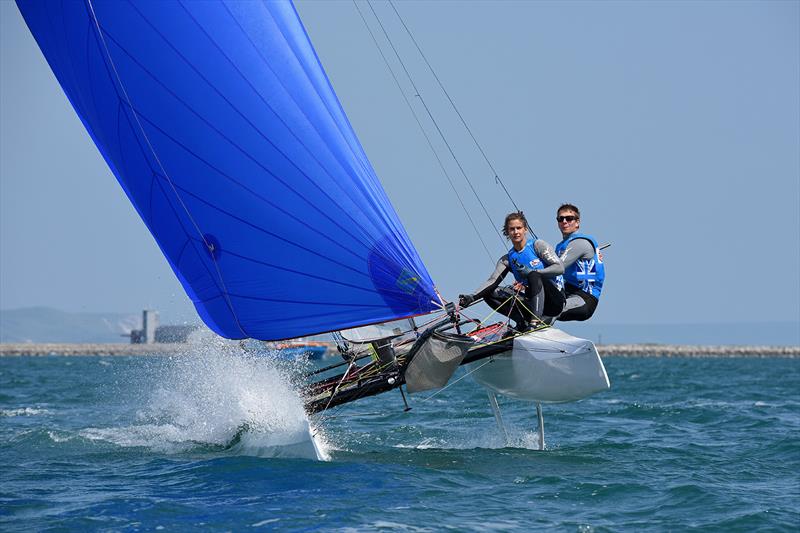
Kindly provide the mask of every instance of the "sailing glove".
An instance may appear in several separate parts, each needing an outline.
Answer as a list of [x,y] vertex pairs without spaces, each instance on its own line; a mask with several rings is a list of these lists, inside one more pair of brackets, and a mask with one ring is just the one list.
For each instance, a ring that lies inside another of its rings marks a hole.
[[467,294],[468,295],[461,294],[463,295],[459,295],[459,306],[462,307],[467,307],[473,303],[475,299],[473,295]]

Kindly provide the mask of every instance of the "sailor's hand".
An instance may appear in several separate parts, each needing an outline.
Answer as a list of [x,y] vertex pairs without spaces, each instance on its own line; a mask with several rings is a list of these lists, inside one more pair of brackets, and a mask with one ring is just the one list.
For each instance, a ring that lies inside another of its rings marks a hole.
[[471,305],[474,301],[475,299],[473,295],[469,294],[461,294],[463,295],[459,295],[459,306],[463,308],[463,307],[467,307]]
[[520,292],[524,291],[525,289],[525,287],[522,283],[518,282],[514,282],[513,286],[512,286],[515,291]]

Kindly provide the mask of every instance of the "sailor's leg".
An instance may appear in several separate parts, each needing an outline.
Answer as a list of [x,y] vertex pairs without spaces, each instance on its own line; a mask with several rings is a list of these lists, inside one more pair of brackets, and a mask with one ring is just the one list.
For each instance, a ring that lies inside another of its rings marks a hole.
[[559,321],[583,321],[587,320],[592,316],[596,309],[598,302],[597,298],[579,289],[575,289],[568,292],[564,310],[559,317]]
[[550,279],[545,279],[543,282],[545,296],[545,300],[543,314],[543,320],[546,317],[558,317],[563,310],[565,305],[566,297],[563,291]]
[[541,317],[543,313],[545,301],[545,295],[542,277],[537,271],[531,271],[527,276],[526,301],[527,299],[526,305],[535,318]]
[[499,407],[496,396],[492,391],[487,390],[490,405],[493,411],[498,428],[503,438],[504,444],[508,444],[508,437],[507,432],[503,423]]
[[495,289],[490,293],[484,296],[485,303],[493,309],[497,311],[503,313],[500,309],[506,298],[502,298],[503,295],[501,289]]
[[521,325],[526,321],[526,317],[520,312],[520,304],[516,300],[515,291],[508,287],[502,287],[494,290],[491,294],[484,297],[485,302],[499,313],[510,317],[517,325]]
[[544,435],[544,427],[542,410],[540,402],[536,402],[536,406],[538,422],[539,446],[539,450],[544,450],[545,446]]

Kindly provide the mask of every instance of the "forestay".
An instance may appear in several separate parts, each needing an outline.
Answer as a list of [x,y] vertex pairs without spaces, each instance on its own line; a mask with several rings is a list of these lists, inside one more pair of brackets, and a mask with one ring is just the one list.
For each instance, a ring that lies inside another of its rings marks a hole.
[[438,306],[432,281],[387,198],[338,101],[291,2],[67,1],[17,0],[23,16],[75,110],[208,326],[225,337],[274,340],[374,323],[429,312]]

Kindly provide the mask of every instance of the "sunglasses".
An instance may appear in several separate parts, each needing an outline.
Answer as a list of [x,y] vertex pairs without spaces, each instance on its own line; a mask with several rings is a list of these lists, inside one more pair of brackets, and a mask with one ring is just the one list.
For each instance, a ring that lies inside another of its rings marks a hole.
[[557,216],[556,219],[559,223],[566,221],[568,222],[572,222],[578,219],[578,217],[569,215],[571,216]]

